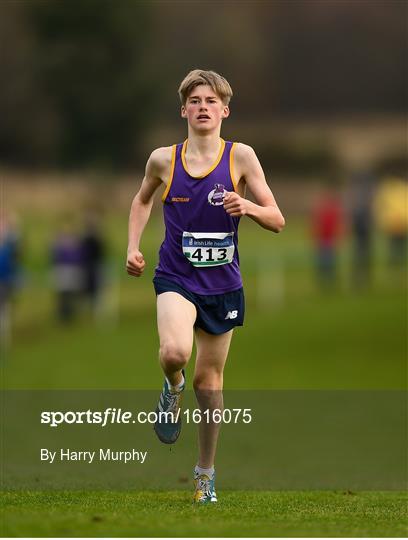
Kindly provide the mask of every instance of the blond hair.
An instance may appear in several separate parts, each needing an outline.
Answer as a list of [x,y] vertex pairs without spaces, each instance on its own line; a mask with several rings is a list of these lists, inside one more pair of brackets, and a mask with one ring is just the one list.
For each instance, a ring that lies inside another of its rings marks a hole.
[[207,71],[196,69],[189,72],[180,85],[178,92],[182,105],[185,105],[188,97],[194,88],[200,85],[208,85],[221,99],[225,105],[228,105],[233,94],[231,87],[226,79],[214,71]]

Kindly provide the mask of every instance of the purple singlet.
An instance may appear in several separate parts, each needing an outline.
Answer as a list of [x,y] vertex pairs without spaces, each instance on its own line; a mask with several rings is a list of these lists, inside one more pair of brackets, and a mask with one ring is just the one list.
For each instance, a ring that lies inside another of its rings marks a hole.
[[219,155],[213,166],[204,174],[198,177],[191,176],[187,171],[185,156],[187,142],[173,146],[172,160],[170,178],[162,199],[166,232],[159,254],[159,262],[154,276],[165,278],[175,282],[191,292],[202,295],[220,294],[240,289],[242,285],[239,264],[237,232],[240,218],[231,217],[223,208],[223,198],[226,191],[235,191],[235,184],[232,170],[234,143],[221,141],[221,147]]

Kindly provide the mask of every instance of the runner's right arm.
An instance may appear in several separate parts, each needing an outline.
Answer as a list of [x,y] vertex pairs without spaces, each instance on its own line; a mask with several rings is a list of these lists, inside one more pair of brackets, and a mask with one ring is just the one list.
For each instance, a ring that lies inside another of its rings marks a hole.
[[129,222],[129,234],[127,258],[126,268],[128,274],[137,277],[142,275],[145,265],[144,257],[139,248],[141,237],[144,229],[149,219],[153,203],[154,193],[163,181],[163,171],[170,167],[171,154],[167,148],[160,148],[153,151],[146,164],[145,174],[139,191],[134,198],[131,207]]

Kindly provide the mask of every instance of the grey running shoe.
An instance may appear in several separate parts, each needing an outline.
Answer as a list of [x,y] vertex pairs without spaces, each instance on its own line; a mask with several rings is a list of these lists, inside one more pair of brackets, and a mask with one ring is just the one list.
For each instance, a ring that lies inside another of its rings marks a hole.
[[180,435],[182,422],[181,417],[181,407],[182,397],[185,386],[185,375],[183,369],[184,383],[181,389],[177,392],[172,392],[170,389],[166,378],[163,387],[156,410],[158,417],[154,425],[154,430],[160,441],[166,444],[174,444]]

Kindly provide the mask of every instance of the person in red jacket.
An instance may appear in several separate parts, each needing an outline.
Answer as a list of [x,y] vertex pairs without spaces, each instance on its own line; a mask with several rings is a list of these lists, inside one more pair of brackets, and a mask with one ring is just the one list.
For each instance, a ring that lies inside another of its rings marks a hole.
[[319,199],[313,211],[312,220],[312,232],[315,245],[316,268],[319,284],[324,286],[334,284],[337,276],[337,248],[344,231],[344,221],[343,208],[340,200],[336,193],[330,190],[325,190]]

